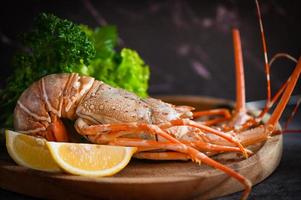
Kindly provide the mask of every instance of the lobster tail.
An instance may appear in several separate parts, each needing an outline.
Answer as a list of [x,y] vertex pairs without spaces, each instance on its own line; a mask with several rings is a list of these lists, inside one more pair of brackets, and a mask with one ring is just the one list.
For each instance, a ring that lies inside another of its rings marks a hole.
[[76,115],[75,111],[79,103],[85,94],[89,91],[93,84],[94,78],[84,76],[80,76],[77,74],[52,74],[42,78],[38,81],[33,83],[28,89],[23,92],[17,103],[14,113],[14,126],[17,131],[29,134],[37,135],[51,140],[55,140],[59,138],[67,138],[65,137],[60,137],[58,132],[66,132],[63,125],[60,120],[61,116],[63,118],[75,119]]

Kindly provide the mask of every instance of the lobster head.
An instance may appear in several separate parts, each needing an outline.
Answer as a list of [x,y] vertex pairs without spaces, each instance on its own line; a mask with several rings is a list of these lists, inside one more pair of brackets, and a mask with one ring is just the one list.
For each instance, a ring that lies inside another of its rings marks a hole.
[[134,94],[119,88],[114,88],[102,82],[98,81],[97,82],[86,96],[80,103],[77,108],[76,112],[77,116],[84,119],[92,124],[109,124],[116,123],[139,122],[147,123],[152,124],[157,124],[182,117],[188,117],[192,116],[191,110],[194,108],[189,107],[185,107],[185,109],[169,104],[157,99],[151,98],[147,98],[143,99],[139,97]]

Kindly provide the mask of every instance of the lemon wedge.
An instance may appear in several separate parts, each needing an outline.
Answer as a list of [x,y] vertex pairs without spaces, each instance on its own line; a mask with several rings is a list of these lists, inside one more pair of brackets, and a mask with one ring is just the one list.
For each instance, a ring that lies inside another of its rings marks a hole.
[[136,152],[137,148],[133,147],[126,147],[114,146],[91,144],[65,143],[47,142],[47,145],[54,159],[62,169],[69,173],[77,175],[90,176],[109,176],[114,174],[118,172],[126,166],[129,162],[133,154]]
[[7,150],[10,156],[17,164],[33,169],[44,171],[53,172],[57,172],[61,171],[61,170],[52,157],[47,147],[46,143],[47,143],[45,139],[34,137],[8,130],[6,130],[6,144]]

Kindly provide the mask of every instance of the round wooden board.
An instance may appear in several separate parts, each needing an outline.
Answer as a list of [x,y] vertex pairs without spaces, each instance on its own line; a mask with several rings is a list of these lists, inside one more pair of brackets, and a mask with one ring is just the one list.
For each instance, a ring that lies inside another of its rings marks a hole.
[[[25,168],[17,165],[11,160],[6,152],[2,150],[0,156],[0,187],[4,189],[32,196],[50,199],[153,199],[151,200],[172,198],[173,200],[180,199],[205,199],[223,196],[243,189],[239,183],[218,170],[213,169],[205,165],[198,165],[192,162],[158,161],[149,161],[133,159],[128,166],[119,173],[111,177],[93,178],[76,176],[64,174],[57,174],[42,172]],[[282,151],[282,135],[278,135],[271,138],[252,156],[245,160],[227,163],[228,166],[234,169],[252,181],[253,185],[259,183],[271,174],[276,168],[280,162]],[[198,109],[205,109],[219,107],[222,105],[231,105],[231,102],[222,100],[209,98],[192,96],[186,97],[168,96],[170,97],[160,97],[169,102],[194,106]]]

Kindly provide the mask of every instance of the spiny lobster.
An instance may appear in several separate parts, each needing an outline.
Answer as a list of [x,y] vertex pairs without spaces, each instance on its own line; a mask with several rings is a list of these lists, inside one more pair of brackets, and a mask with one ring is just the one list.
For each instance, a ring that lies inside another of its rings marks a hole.
[[[136,157],[148,159],[170,160],[177,159],[190,159],[198,163],[202,162],[226,173],[239,181],[246,188],[241,199],[246,199],[250,192],[252,185],[250,181],[232,169],[216,161],[209,157],[210,153],[231,152],[241,152],[246,158],[253,153],[245,147],[264,141],[274,133],[276,126],[294,88],[301,72],[301,57],[290,77],[283,85],[274,98],[271,98],[269,70],[270,66],[268,62],[265,40],[258,2],[256,1],[258,12],[265,59],[265,66],[267,77],[267,87],[268,95],[265,107],[258,116],[251,115],[246,108],[245,97],[243,63],[240,37],[238,29],[233,29],[233,37],[237,84],[236,105],[232,113],[225,109],[218,109],[193,112],[194,108],[187,106],[177,106],[152,98],[141,98],[132,93],[108,85],[91,77],[83,76],[76,74],[54,74],[46,76],[35,82],[22,94],[17,103],[14,113],[14,126],[17,131],[41,137],[54,141],[68,141],[68,132],[60,118],[67,118],[75,121],[75,130],[93,143],[128,146],[135,146],[139,148]],[[263,117],[282,94],[282,98],[266,123],[261,123]],[[193,120],[203,116],[211,116],[210,120],[200,121]],[[212,119],[215,116],[220,116]]]

